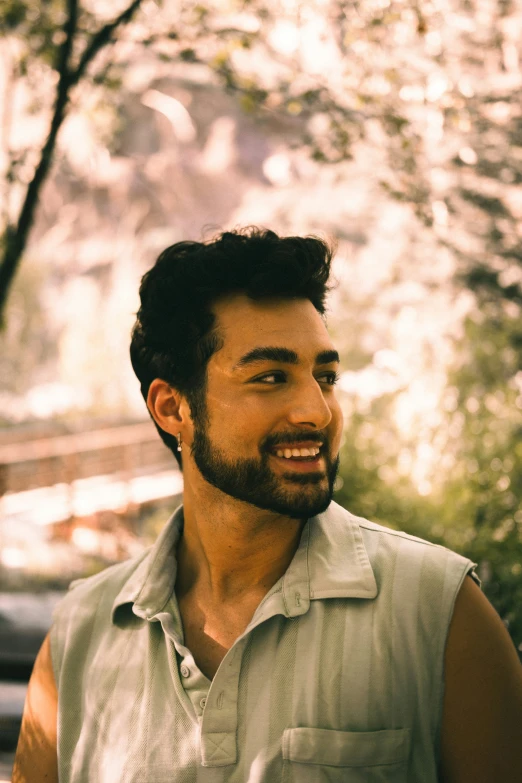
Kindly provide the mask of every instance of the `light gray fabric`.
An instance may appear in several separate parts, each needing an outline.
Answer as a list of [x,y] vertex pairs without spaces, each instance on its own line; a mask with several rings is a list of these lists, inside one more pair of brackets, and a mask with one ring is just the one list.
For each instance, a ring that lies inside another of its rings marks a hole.
[[58,746],[60,783],[307,783],[346,781],[357,783],[436,783],[444,682],[444,650],[456,596],[467,573],[480,585],[473,562],[447,549],[356,517],[332,502],[327,512],[306,522],[296,554],[286,572],[261,601],[248,628],[226,655],[211,683],[199,670],[185,641],[175,594],[176,548],[183,526],[183,507],[177,509],[152,548],[137,558],[75,583],[56,610],[51,635],[52,660],[59,693]]

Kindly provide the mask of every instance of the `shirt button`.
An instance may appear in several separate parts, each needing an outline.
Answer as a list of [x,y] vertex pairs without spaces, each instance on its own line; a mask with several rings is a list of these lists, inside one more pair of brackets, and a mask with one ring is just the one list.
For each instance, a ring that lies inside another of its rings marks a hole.
[[182,677],[186,678],[190,676],[190,670],[186,665],[182,665],[180,668],[181,673]]
[[203,697],[200,701],[200,705],[202,709],[204,709],[207,701],[206,697]]

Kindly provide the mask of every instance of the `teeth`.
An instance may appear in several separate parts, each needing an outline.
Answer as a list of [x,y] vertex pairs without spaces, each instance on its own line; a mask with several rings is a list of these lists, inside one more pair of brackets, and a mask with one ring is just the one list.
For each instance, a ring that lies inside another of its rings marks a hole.
[[310,448],[300,448],[302,449],[292,448],[294,449],[287,448],[283,450],[277,450],[275,454],[279,457],[283,457],[288,459],[294,457],[304,457],[315,456],[319,454],[320,450],[318,447],[314,447]]

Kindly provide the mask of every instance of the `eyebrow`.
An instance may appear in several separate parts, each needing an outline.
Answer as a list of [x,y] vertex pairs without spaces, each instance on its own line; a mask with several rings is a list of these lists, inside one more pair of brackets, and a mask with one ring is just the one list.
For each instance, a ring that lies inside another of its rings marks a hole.
[[[295,365],[299,363],[299,358],[296,352],[288,348],[272,346],[261,346],[253,349],[244,354],[233,367],[233,369],[238,369],[254,363],[270,361]],[[318,353],[315,359],[315,364],[326,364],[334,362],[340,363],[340,358],[337,350],[325,350]]]

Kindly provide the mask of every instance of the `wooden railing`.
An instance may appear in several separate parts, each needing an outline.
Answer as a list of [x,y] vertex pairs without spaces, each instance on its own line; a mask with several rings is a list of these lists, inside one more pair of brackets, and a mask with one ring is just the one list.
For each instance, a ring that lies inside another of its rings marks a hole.
[[7,492],[17,492],[64,483],[70,484],[75,480],[101,475],[120,474],[130,476],[176,467],[175,458],[161,440],[151,421],[139,423],[42,438],[0,445],[0,494]]

